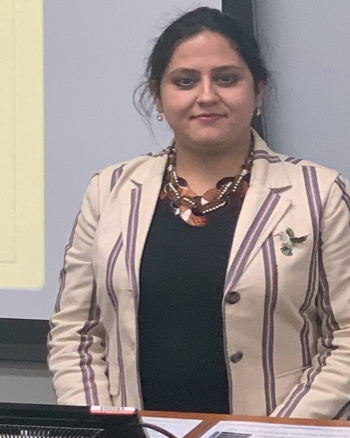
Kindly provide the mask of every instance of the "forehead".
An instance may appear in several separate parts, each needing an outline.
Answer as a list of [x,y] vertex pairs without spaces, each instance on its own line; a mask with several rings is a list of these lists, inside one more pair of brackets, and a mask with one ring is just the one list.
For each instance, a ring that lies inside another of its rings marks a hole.
[[170,72],[175,69],[182,68],[200,69],[207,68],[214,68],[223,65],[235,65],[241,68],[247,68],[245,63],[237,51],[229,42],[228,40],[219,33],[204,31],[180,43],[174,52],[167,67],[166,71]]

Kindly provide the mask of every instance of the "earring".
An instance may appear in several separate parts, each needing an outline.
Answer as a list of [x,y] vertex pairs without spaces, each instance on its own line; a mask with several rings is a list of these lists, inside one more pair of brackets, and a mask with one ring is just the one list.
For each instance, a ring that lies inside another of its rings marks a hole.
[[157,113],[157,117],[156,117],[159,122],[162,122],[164,120],[163,113]]
[[256,115],[258,118],[261,114],[261,110],[259,106],[256,110]]

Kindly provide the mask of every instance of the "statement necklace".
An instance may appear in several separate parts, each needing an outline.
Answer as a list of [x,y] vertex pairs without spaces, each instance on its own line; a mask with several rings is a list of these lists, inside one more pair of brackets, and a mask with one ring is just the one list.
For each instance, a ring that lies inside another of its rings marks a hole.
[[175,214],[180,214],[183,220],[191,225],[198,226],[202,226],[206,223],[200,217],[213,212],[225,206],[236,197],[244,196],[246,190],[242,190],[244,181],[247,189],[248,183],[247,183],[252,166],[254,141],[252,136],[250,146],[246,159],[241,167],[241,171],[238,176],[225,178],[219,181],[216,188],[209,190],[202,196],[197,196],[187,187],[183,179],[179,177],[176,172],[176,149],[173,147],[170,153],[166,173],[166,183],[163,190],[173,205]]

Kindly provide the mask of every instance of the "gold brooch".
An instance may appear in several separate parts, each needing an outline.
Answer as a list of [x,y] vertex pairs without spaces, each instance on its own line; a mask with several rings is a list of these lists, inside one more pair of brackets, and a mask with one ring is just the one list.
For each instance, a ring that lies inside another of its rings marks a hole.
[[303,242],[307,239],[307,235],[299,237],[295,237],[293,230],[289,228],[287,228],[285,232],[280,232],[280,236],[282,240],[281,252],[285,255],[288,256],[292,256],[293,254],[293,250],[294,244]]

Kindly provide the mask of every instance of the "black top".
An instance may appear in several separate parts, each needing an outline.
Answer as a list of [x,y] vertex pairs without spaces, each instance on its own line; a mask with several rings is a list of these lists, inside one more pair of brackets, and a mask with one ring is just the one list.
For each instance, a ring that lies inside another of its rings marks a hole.
[[210,213],[211,219],[205,227],[196,227],[190,226],[172,212],[168,198],[158,202],[143,253],[140,272],[140,298],[138,319],[139,327],[139,367],[144,405],[144,409],[151,410],[202,412],[213,413],[229,413],[229,392],[224,350],[222,313],[222,301],[225,275],[233,236],[238,214],[230,205],[215,213]]

